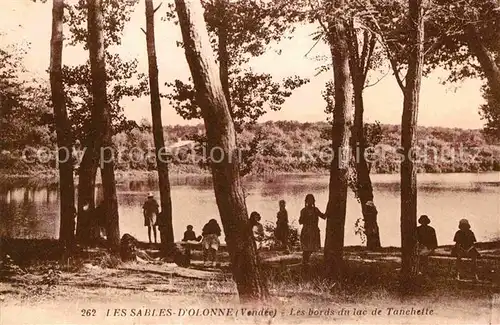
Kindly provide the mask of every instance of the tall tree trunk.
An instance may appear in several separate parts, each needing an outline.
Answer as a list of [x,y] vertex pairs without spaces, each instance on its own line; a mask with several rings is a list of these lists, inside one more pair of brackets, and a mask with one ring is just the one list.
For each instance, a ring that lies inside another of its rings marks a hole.
[[[367,248],[370,250],[376,250],[381,247],[377,217],[378,212],[373,202],[373,189],[367,162],[365,158],[366,141],[364,131],[364,106],[363,93],[367,74],[370,68],[372,56],[375,46],[376,38],[367,31],[364,32],[363,39],[362,50],[360,54],[358,39],[353,21],[349,27],[349,62],[352,80],[354,95],[354,112],[353,135],[351,142],[352,152],[354,156],[357,178],[357,184],[355,184],[356,193],[360,202],[363,216]],[[370,200],[373,204],[373,206],[367,204]]]
[[59,237],[62,244],[69,250],[73,245],[75,237],[75,192],[73,176],[72,139],[69,121],[65,103],[64,89],[62,77],[63,26],[64,0],[53,0],[52,19],[52,29],[50,63],[50,78],[52,98],[55,119],[57,138],[57,143],[59,151],[60,201],[60,230]]
[[[380,240],[379,229],[377,221],[377,216],[378,212],[373,201],[374,197],[372,184],[370,176],[370,171],[365,156],[366,143],[364,133],[364,124],[363,119],[364,105],[362,92],[363,88],[358,84],[354,86],[354,104],[355,108],[353,130],[353,136],[354,140],[353,151],[355,158],[355,162],[357,178],[356,190],[361,206],[364,222],[364,229],[366,237],[366,245],[369,250],[376,250],[381,247]],[[373,204],[373,206],[367,204],[370,200]]]
[[[350,129],[352,122],[352,89],[349,65],[349,55],[348,38],[346,27],[341,20],[331,23],[329,39],[334,73],[334,86],[335,106],[333,115],[332,146],[334,157],[331,164],[330,171],[329,194],[326,212],[327,219],[325,245],[324,250],[326,271],[329,278],[337,280],[342,278],[344,235],[348,181],[347,177],[350,155],[349,151]],[[337,7],[343,6],[343,1],[336,1]]]
[[114,171],[114,158],[112,146],[112,130],[110,110],[107,100],[106,87],[106,77],[104,48],[103,25],[104,24],[102,0],[88,0],[88,44],[91,68],[93,104],[96,115],[94,126],[94,130],[101,130],[100,160],[101,166],[101,174],[103,186],[104,209],[106,218],[106,232],[109,249],[113,252],[118,253],[120,240],[118,207]]
[[211,165],[215,195],[225,234],[231,261],[232,272],[241,300],[258,300],[265,299],[268,293],[265,281],[262,277],[256,252],[256,247],[248,218],[247,210],[239,176],[239,157],[236,145],[236,136],[234,126],[223,90],[213,52],[211,48],[207,30],[203,15],[203,9],[199,0],[176,0],[175,3],[183,38],[187,59],[193,79],[197,95],[197,101],[200,105],[206,128],[208,148],[212,154]]
[[471,23],[466,25],[465,30],[466,35],[468,44],[471,51],[477,58],[485,75],[492,93],[495,97],[496,102],[500,104],[500,69],[494,57],[483,44],[480,36],[477,31],[475,26]]
[[76,236],[78,242],[84,245],[91,245],[96,243],[100,236],[98,222],[94,215],[95,203],[95,188],[96,176],[99,163],[98,136],[97,137],[94,131],[87,134],[87,145],[81,162],[79,168],[78,195],[78,212]]
[[417,202],[417,177],[413,159],[412,151],[415,145],[416,131],[419,101],[424,54],[423,55],[424,27],[422,0],[409,0],[410,42],[408,45],[410,49],[409,54],[408,68],[406,79],[402,119],[402,133],[401,142],[404,158],[401,163],[401,238],[402,260],[401,274],[402,278],[402,288],[404,292],[409,292],[413,284],[417,272],[416,263],[416,246]]
[[232,113],[232,109],[230,93],[229,86],[229,55],[227,47],[228,43],[228,33],[227,10],[227,0],[217,0],[216,5],[219,11],[219,17],[220,19],[218,29],[218,47],[219,69],[219,73],[222,86],[228,105],[231,115]]
[[174,238],[172,220],[172,207],[171,194],[168,165],[165,147],[161,113],[161,105],[159,87],[157,60],[155,48],[154,15],[153,0],[145,0],[146,14],[146,30],[147,46],[149,70],[150,96],[154,140],[156,152],[156,159],[159,182],[161,207],[161,213],[158,222],[160,229],[161,242],[166,251],[172,249],[174,242]]

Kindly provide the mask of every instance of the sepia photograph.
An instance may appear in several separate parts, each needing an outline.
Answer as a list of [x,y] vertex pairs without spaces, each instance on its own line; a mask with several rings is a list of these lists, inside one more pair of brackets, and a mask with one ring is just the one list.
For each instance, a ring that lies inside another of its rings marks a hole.
[[0,325],[145,324],[500,324],[500,0],[0,0]]

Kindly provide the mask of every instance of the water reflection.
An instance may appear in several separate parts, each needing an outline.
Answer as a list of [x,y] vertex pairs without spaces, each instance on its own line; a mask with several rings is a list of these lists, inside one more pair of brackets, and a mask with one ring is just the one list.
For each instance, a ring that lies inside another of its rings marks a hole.
[[[470,221],[477,238],[482,241],[500,238],[499,222],[500,210],[500,173],[486,173],[482,174],[433,174],[419,175],[419,195],[418,204],[419,214],[428,213],[437,232],[440,245],[451,243],[460,218],[467,217]],[[59,195],[57,185],[47,186],[30,185],[22,186],[0,186],[0,235],[5,237],[20,238],[56,238],[59,231]],[[318,208],[325,210],[328,194],[328,176],[305,175],[283,176],[258,178],[245,178],[244,189],[249,212],[255,210],[261,214],[264,222],[275,222],[279,199],[286,199],[290,220],[297,226],[298,215],[306,193],[315,193]],[[211,218],[219,219],[210,176],[184,176],[171,179],[174,221],[174,231],[176,238],[181,238],[186,226],[191,223],[198,234],[206,221]],[[141,206],[148,192],[152,191],[159,198],[158,183],[153,178],[139,181],[128,181],[117,184],[121,233],[128,232],[142,240],[147,240],[147,231],[143,224]],[[398,246],[400,242],[399,229],[399,175],[374,175],[375,202],[379,210],[379,222],[382,246]],[[354,222],[362,215],[358,204],[352,193],[348,197],[346,236],[346,245],[357,245],[362,243],[354,234]],[[322,241],[324,239],[325,221],[320,221]],[[98,199],[102,198],[102,189],[98,188],[96,194]]]

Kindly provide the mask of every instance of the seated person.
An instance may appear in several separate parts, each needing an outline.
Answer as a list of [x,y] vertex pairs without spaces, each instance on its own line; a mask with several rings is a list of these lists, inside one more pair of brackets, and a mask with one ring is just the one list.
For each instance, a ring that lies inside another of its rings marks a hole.
[[184,237],[183,237],[182,241],[199,241],[201,240],[201,236],[196,237],[196,235],[194,231],[193,230],[193,226],[188,224],[187,229],[184,233]]
[[421,225],[417,229],[418,260],[418,270],[420,274],[427,270],[428,266],[428,256],[433,253],[437,246],[437,239],[435,229],[429,225],[431,221],[427,215],[422,215],[418,221]]
[[474,233],[471,231],[471,227],[467,219],[461,219],[459,222],[459,229],[456,233],[454,237],[455,245],[451,254],[457,257],[456,263],[457,271],[457,280],[460,280],[460,274],[462,266],[461,261],[462,258],[471,258],[475,280],[479,280],[477,273],[477,258],[480,257],[480,254],[475,246],[476,240]]

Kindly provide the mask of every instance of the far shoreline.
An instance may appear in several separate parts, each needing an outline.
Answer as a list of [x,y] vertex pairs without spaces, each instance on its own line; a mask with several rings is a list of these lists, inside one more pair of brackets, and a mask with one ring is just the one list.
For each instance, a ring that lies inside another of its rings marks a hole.
[[[59,182],[58,170],[50,170],[33,173],[10,173],[0,170],[0,187],[5,186],[9,187],[34,185],[39,186],[46,186],[57,185]],[[242,177],[249,179],[265,180],[271,177],[296,176],[298,177],[319,176],[329,176],[329,170],[322,171],[306,171],[308,172],[296,171],[288,172],[284,171],[270,172],[258,174],[249,174]],[[157,178],[157,170],[152,170],[148,171],[142,170],[135,170],[121,171],[115,171],[116,183],[129,181],[150,180],[155,181]],[[169,176],[172,179],[191,177],[195,178],[199,177],[202,178],[211,177],[211,170],[200,170],[196,172],[191,171],[175,170],[170,171]],[[458,175],[477,174],[500,174],[500,171],[464,171],[462,172],[419,172],[418,175],[449,175],[454,174]],[[382,173],[370,174],[371,176],[388,175],[398,175],[397,171],[392,173]],[[99,172],[96,180],[96,184],[101,184]],[[78,175],[74,175],[75,185],[78,184]]]

